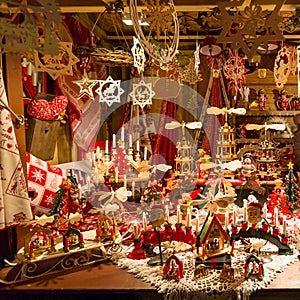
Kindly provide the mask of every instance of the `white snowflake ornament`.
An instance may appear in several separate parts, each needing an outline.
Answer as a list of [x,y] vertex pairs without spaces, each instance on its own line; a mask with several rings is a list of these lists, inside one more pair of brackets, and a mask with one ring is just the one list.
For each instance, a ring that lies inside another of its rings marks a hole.
[[142,80],[137,84],[133,84],[133,89],[131,93],[129,94],[131,98],[132,97],[134,106],[135,105],[139,105],[142,109],[148,104],[151,105],[152,103],[152,99],[155,94],[155,93],[152,88],[152,83],[145,83],[144,80]]
[[96,93],[100,96],[99,99],[99,103],[103,102],[110,106],[115,102],[116,103],[120,103],[120,97],[124,92],[124,91],[120,86],[120,84],[121,80],[115,80],[115,82],[111,76],[110,76],[105,80],[99,80],[100,86],[96,91]]
[[144,71],[144,67],[146,60],[145,53],[144,55],[144,50],[138,39],[135,36],[134,39],[134,44],[132,48],[131,49],[134,59],[134,67],[136,67],[138,71],[139,74]]

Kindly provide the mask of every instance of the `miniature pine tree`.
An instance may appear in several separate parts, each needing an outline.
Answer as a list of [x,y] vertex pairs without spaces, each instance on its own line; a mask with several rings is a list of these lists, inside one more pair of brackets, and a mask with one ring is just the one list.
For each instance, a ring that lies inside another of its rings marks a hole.
[[286,176],[284,184],[285,189],[285,193],[288,195],[288,199],[291,204],[290,210],[293,211],[298,208],[299,194],[300,188],[297,182],[297,180],[293,172],[293,165],[291,162],[288,164],[289,172]]
[[55,198],[54,199],[55,201],[51,210],[50,211],[50,215],[63,216],[63,215],[68,216],[72,213],[80,212],[81,210],[81,206],[79,202],[78,196],[79,196],[78,190],[78,186],[75,178],[71,176],[68,176],[63,182],[60,187]]

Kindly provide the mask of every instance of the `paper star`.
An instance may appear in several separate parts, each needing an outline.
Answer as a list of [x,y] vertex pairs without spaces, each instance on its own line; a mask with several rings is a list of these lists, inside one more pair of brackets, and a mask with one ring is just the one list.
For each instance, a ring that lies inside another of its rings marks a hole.
[[96,93],[100,96],[99,98],[99,102],[103,102],[110,106],[115,102],[116,103],[120,103],[120,97],[124,92],[124,91],[120,86],[120,84],[121,80],[116,80],[115,82],[111,76],[110,76],[105,80],[99,80],[100,86],[96,91]]
[[85,96],[86,96],[91,99],[94,99],[93,88],[99,81],[100,80],[90,80],[87,74],[85,69],[84,72],[82,79],[80,80],[73,81],[73,83],[74,83],[80,87],[80,90],[78,95],[77,96],[78,99],[80,99]]
[[135,105],[139,105],[142,109],[148,104],[151,105],[152,103],[152,99],[155,94],[155,93],[152,88],[152,83],[145,83],[144,80],[142,80],[137,84],[133,84],[133,89],[129,96],[132,97],[134,106]]
[[[233,49],[237,49],[241,48],[249,60],[251,59],[259,46],[266,46],[269,41],[282,41],[284,38],[282,32],[279,27],[279,25],[283,18],[279,16],[280,9],[286,0],[264,0],[270,4],[274,4],[275,6],[274,10],[270,11],[263,11],[261,6],[258,4],[249,4],[250,0],[236,0],[228,2],[222,2],[218,4],[223,22],[224,26],[217,40],[220,43],[231,43]],[[235,7],[237,11],[230,10],[230,15],[226,8],[226,7]],[[250,42],[254,43],[250,48],[248,44]],[[239,12],[237,7],[243,7]],[[262,33],[267,32],[264,34],[259,34]]]

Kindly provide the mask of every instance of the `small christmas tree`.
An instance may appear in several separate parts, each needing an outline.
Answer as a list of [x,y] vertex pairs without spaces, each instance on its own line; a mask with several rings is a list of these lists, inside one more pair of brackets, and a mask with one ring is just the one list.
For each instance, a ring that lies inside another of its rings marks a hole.
[[51,210],[50,211],[50,215],[54,215],[58,217],[58,218],[64,216],[68,217],[72,213],[81,212],[82,208],[80,203],[79,194],[79,190],[77,182],[75,177],[69,176],[62,182],[62,183],[59,190],[58,189],[57,194],[54,199],[55,201]]
[[290,210],[293,211],[300,207],[298,205],[299,198],[299,194],[300,188],[296,178],[293,172],[293,164],[290,162],[288,165],[289,172],[286,176],[284,184],[285,189],[285,193],[288,195],[288,199],[291,204]]
[[141,199],[140,204],[141,202],[140,208],[141,209],[136,212],[139,214],[145,212],[146,214],[150,213],[151,210],[154,205],[159,205],[161,204],[164,197],[163,194],[163,189],[161,185],[155,182],[151,184],[145,189],[143,197]]

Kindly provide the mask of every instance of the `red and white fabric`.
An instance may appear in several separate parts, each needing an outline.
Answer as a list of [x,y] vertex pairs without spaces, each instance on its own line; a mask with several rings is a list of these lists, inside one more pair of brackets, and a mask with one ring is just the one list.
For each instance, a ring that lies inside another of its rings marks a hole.
[[27,166],[28,186],[28,190],[31,191],[34,196],[31,199],[31,205],[34,216],[40,216],[44,214],[48,215],[55,201],[54,199],[63,179],[67,177],[67,171],[57,167],[52,166],[48,163],[42,160],[27,152],[26,157]]
[[[0,105],[0,229],[4,229],[16,225],[23,220],[28,220],[32,219],[32,214],[28,194],[26,181],[23,170],[13,124],[10,113],[7,109]],[[0,70],[0,97],[2,102],[7,105],[8,103],[1,68]]]

